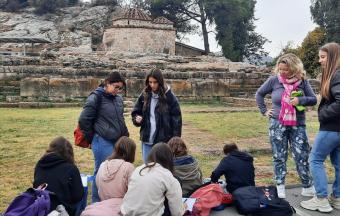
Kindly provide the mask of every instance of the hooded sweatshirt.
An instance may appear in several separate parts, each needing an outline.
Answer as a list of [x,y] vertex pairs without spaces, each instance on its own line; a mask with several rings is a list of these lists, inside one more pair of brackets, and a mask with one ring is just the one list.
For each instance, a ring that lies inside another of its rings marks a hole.
[[178,157],[174,158],[174,176],[175,176],[180,179],[182,188],[182,193],[183,197],[187,197],[188,194],[193,191],[201,185],[202,185],[202,173],[199,167],[198,163],[195,158],[194,158],[190,155],[185,155],[187,156]]
[[134,167],[132,163],[124,161],[123,159],[113,159],[111,160],[107,160],[102,163],[100,167],[96,176],[96,183],[98,188],[99,196],[102,201],[113,198],[123,198],[128,188],[128,183],[131,175],[134,169]]
[[81,180],[80,174],[78,168],[73,164],[67,161],[56,153],[51,153],[42,157],[38,162],[35,168],[34,177],[33,187],[35,188],[44,183],[47,183],[48,185],[46,189],[51,192],[55,194],[50,196],[51,200],[51,206],[50,211],[54,210],[56,206],[62,204],[66,209],[69,215],[74,215],[75,211],[76,204],[82,199],[84,191]]
[[217,168],[212,172],[211,177],[211,182],[218,182],[218,179],[224,174],[227,184],[226,189],[231,193],[236,189],[240,187],[247,186],[255,186],[255,180],[254,182],[255,175],[254,171],[253,158],[252,156],[245,152],[237,151],[233,151],[223,158]]

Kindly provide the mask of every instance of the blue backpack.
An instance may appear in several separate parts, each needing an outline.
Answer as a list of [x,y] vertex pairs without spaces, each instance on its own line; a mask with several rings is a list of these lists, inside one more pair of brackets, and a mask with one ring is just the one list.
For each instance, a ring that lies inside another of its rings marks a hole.
[[14,199],[7,209],[4,215],[5,216],[45,216],[49,213],[50,207],[50,198],[48,190],[40,189],[29,188],[27,191],[21,194]]

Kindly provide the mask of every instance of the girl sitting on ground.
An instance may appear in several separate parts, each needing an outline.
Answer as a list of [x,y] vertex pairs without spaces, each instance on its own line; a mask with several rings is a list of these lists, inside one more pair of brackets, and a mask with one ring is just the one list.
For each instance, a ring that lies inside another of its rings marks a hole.
[[212,172],[211,177],[211,181],[215,183],[218,182],[219,178],[223,175],[225,176],[226,184],[226,188],[229,193],[231,193],[235,190],[240,187],[249,186],[255,186],[255,182],[254,180],[255,176],[254,172],[253,157],[245,152],[239,151],[236,144],[232,143],[233,144],[225,144],[223,148],[223,153],[224,151],[225,156],[220,162],[216,169]]
[[169,140],[168,144],[173,154],[174,174],[181,182],[183,197],[188,197],[189,193],[193,191],[201,185],[202,185],[202,173],[199,167],[197,160],[192,156],[188,154],[187,147],[183,140],[179,137],[174,137]]
[[165,199],[167,199],[170,212],[172,216],[183,216],[185,209],[182,203],[182,192],[180,184],[177,179],[173,175],[173,158],[172,153],[168,145],[164,143],[159,143],[154,145],[150,152],[146,163],[136,168],[132,175],[128,186],[128,190],[124,197],[122,206],[121,207],[121,211],[122,215],[155,216],[160,216],[164,214],[165,210]]
[[53,193],[50,197],[51,201],[50,210],[55,210],[58,205],[63,205],[68,213],[68,214],[72,216],[75,214],[78,202],[82,199],[84,191],[79,171],[75,164],[74,157],[73,148],[69,141],[63,137],[57,137],[50,143],[46,152],[38,162],[35,167],[34,176],[33,187],[36,188],[43,183],[47,183],[47,190]]
[[114,151],[111,156],[101,164],[96,176],[96,181],[98,189],[99,196],[102,201],[89,206],[85,210],[82,214],[82,216],[104,216],[108,215],[112,216],[119,215],[120,207],[122,200],[128,189],[129,180],[134,169],[133,163],[135,159],[135,154],[136,146],[135,142],[131,139],[124,136],[119,139],[115,145]]

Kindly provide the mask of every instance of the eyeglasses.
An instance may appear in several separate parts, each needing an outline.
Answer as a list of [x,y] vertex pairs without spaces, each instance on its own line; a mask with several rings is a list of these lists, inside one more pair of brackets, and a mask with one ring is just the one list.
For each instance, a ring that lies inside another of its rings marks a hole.
[[123,91],[124,89],[124,87],[115,85],[116,84],[111,83],[110,85],[113,87],[114,87],[115,90],[119,91]]

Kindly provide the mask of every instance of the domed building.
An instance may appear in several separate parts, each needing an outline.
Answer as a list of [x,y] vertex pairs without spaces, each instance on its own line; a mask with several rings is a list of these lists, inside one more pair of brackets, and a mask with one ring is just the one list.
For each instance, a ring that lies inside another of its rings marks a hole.
[[112,21],[112,26],[108,29],[105,30],[103,37],[103,43],[106,51],[121,52],[151,53],[162,53],[174,55],[175,53],[175,46],[176,30],[173,26],[174,23],[163,17],[159,17],[153,20],[152,20],[150,16],[140,10],[135,8],[131,8],[124,11],[121,16],[115,17]]

